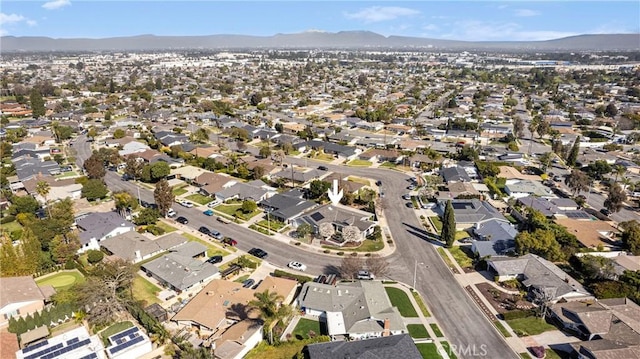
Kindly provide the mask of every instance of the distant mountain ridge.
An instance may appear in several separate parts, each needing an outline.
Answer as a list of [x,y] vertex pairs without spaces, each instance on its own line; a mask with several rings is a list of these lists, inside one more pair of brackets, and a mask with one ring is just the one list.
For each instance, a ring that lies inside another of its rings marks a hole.
[[399,36],[385,36],[369,31],[344,31],[333,33],[327,32],[311,31],[292,34],[278,34],[271,36],[261,36],[224,34],[201,36],[164,36],[146,35],[92,39],[85,38],[57,39],[46,37],[22,37],[8,36],[0,37],[0,52],[71,51],[125,51],[207,49],[215,50],[234,49],[412,49],[459,50],[554,51],[560,50],[575,51],[597,50],[602,51],[640,51],[640,34],[609,34],[581,35],[544,41],[480,41],[476,42]]

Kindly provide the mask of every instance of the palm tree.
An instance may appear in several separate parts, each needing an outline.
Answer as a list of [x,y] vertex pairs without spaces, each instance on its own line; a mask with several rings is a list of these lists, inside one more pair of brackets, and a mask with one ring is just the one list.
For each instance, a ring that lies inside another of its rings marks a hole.
[[618,177],[622,175],[626,172],[626,167],[625,167],[621,165],[614,165],[613,168],[615,175],[615,182],[619,181],[618,180]]
[[273,326],[279,321],[287,317],[291,314],[291,308],[287,305],[283,305],[282,302],[284,300],[283,296],[278,294],[275,292],[270,292],[268,289],[263,292],[254,293],[255,300],[253,300],[248,303],[249,307],[256,309],[260,312],[260,316],[264,322],[265,334],[268,334],[268,339],[271,345],[273,342]]
[[36,193],[43,197],[49,213],[49,217],[51,217],[51,214],[49,206],[47,205],[48,201],[47,197],[50,191],[50,187],[49,183],[43,180],[41,180],[37,182],[36,187]]

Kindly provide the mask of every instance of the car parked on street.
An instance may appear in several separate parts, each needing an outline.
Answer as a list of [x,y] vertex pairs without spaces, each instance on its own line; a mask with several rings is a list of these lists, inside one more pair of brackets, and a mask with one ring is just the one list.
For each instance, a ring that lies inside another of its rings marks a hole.
[[237,245],[237,241],[229,237],[225,237],[222,239],[222,243],[223,243],[230,246],[235,246]]
[[212,211],[214,210],[208,209],[204,211],[203,210],[203,214],[209,216],[213,216],[214,212]]
[[200,232],[207,235],[210,235],[210,229],[204,226],[202,226],[197,230]]
[[188,219],[182,216],[181,216],[177,218],[176,221],[177,222],[181,224],[185,225],[189,223]]
[[170,217],[174,217],[178,214],[171,208],[167,211],[167,216]]
[[305,271],[307,268],[307,266],[299,262],[295,261],[292,261],[288,263],[288,267],[293,269],[301,271]]
[[179,204],[187,208],[191,208],[194,207],[194,204],[191,202],[184,200],[182,201],[180,201]]
[[248,253],[258,258],[262,259],[267,257],[269,255],[265,251],[259,248],[252,248],[252,249],[248,251]]

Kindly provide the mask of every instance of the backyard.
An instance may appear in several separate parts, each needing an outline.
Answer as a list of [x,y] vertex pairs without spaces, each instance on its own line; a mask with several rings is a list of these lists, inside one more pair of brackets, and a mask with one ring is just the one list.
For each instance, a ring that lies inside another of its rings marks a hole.
[[402,289],[391,287],[385,287],[385,290],[393,306],[396,306],[403,317],[418,317],[418,313],[417,313],[408,296]]
[[37,285],[50,285],[58,291],[63,291],[73,286],[74,284],[84,282],[85,278],[79,271],[75,270],[69,271],[64,271],[42,278],[36,280]]
[[194,193],[185,197],[186,199],[199,204],[201,205],[205,205],[214,200],[213,199],[213,198],[208,196],[204,196],[204,195],[198,193]]
[[156,303],[160,303],[159,297],[157,299],[157,295],[162,289],[150,282],[141,276],[137,274],[134,278],[132,287],[134,299],[135,298],[146,302],[144,306]]
[[292,336],[297,339],[305,339],[309,338],[309,334],[311,330],[316,335],[321,335],[321,330],[320,321],[312,320],[304,318],[300,318],[298,323],[292,332]]

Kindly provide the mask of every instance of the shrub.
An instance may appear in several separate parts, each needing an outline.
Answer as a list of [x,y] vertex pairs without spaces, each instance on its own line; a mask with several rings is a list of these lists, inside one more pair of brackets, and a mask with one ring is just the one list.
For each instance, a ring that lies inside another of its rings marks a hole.
[[153,234],[153,235],[157,236],[161,235],[165,233],[165,230],[162,228],[155,225],[149,225],[146,227],[146,231]]
[[16,217],[12,215],[8,215],[0,219],[0,224],[4,224],[12,222],[16,220]]
[[358,255],[358,253],[357,252],[353,252],[349,254],[352,256],[355,257],[359,256]]
[[87,253],[87,259],[90,264],[94,264],[99,262],[104,258],[104,254],[102,251],[98,250],[89,250]]
[[301,242],[295,242],[294,245],[299,246],[301,245]]
[[309,282],[313,280],[313,278],[309,277],[303,275],[293,274],[277,269],[276,269],[273,274],[274,277],[278,277],[294,279],[301,283],[304,283]]
[[328,254],[332,252],[328,249],[327,249],[322,252],[326,254]]
[[64,269],[71,270],[76,268],[76,264],[74,259],[68,259],[64,266]]
[[335,253],[339,256],[345,255],[344,254],[344,252],[342,251]]

